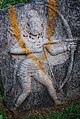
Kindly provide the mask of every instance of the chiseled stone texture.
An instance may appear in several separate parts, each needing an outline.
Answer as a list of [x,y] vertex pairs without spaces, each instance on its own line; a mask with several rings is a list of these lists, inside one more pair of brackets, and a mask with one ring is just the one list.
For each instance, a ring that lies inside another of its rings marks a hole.
[[[17,98],[17,97],[21,92],[21,86],[20,88],[18,77],[17,79],[15,74],[14,76],[14,73],[17,68],[17,65],[21,59],[22,60],[27,56],[12,56],[9,52],[9,48],[13,46],[15,44],[14,40],[11,35],[11,34],[8,33],[10,26],[9,18],[7,9],[3,10],[0,10],[0,40],[1,44],[0,49],[1,50],[0,53],[1,58],[0,61],[0,77],[1,75],[0,82],[0,89],[2,86],[1,84],[3,84],[4,90],[4,94],[6,98],[6,104],[9,108],[12,106],[13,102],[13,100]],[[54,104],[53,100],[51,98],[48,93],[48,92],[44,86],[32,78],[31,80],[32,90],[31,94],[30,94],[22,104],[20,107],[20,109],[24,110],[28,110],[32,108],[39,107],[47,107]],[[68,22],[70,26],[72,33],[73,37],[76,38],[80,40],[79,27],[80,23],[79,22],[79,0],[76,1],[72,0],[57,0],[57,9],[61,12]],[[73,71],[71,75],[71,79],[65,86],[62,93],[61,91],[59,94],[59,98],[63,98],[66,99],[72,97],[72,96],[75,97],[79,96],[80,89],[79,85],[80,87],[80,44],[78,40],[77,42],[77,48],[75,52],[75,59],[74,64]],[[69,57],[68,60],[62,64],[61,64],[54,66],[51,67],[55,77],[58,85],[59,87],[59,83],[64,80],[67,73],[67,71],[70,61]],[[29,3],[28,7],[32,7],[31,6],[37,10],[39,10],[41,7],[45,9],[47,15],[47,9],[44,4],[45,4],[46,0],[33,0],[33,2]],[[67,36],[67,35],[64,29],[61,25],[60,20],[59,21],[57,24],[56,33],[55,32],[55,37],[62,38],[66,38]],[[22,4],[24,5],[17,6],[17,15],[19,15],[21,13],[25,14],[27,7],[26,9],[26,5]],[[35,5],[36,2],[40,2],[38,5]],[[49,73],[52,78],[52,73],[51,75],[49,71]],[[40,6],[41,1],[43,5],[41,5]],[[25,9],[23,9],[24,7],[25,5]]]

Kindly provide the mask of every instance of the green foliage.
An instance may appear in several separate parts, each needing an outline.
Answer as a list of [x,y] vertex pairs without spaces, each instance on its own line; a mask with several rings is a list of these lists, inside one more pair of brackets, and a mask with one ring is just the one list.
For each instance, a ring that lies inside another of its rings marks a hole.
[[64,119],[68,119],[66,118],[71,119],[80,119],[80,104],[75,104],[77,103],[73,102],[69,105],[67,106],[69,107],[65,108],[64,113],[63,115]]
[[25,3],[30,1],[32,0],[0,0],[0,9],[1,9],[12,6],[13,5],[21,3]]
[[[80,103],[74,102],[70,103],[63,111],[63,112],[56,111],[54,112],[55,111],[49,112],[51,113],[46,116],[44,115],[36,116],[38,115],[31,116],[27,115],[24,117],[19,117],[19,119],[80,119]],[[6,109],[2,108],[1,107],[0,112],[1,118],[0,119],[9,119],[9,115],[6,113]]]
[[3,95],[2,97],[0,94],[0,102],[1,102],[5,99]]
[[2,115],[0,115],[0,119],[2,119]]
[[0,95],[0,119],[8,119],[8,116],[5,110],[2,106],[3,100],[5,99],[4,96]]
[[9,119],[7,114],[4,108],[1,108],[0,111],[0,119]]
[[64,110],[63,112],[58,112],[60,111],[53,112],[50,114],[46,116],[41,115],[39,116],[33,115],[35,116],[27,116],[24,118],[20,118],[23,119],[80,119],[80,103],[73,102],[67,106]]

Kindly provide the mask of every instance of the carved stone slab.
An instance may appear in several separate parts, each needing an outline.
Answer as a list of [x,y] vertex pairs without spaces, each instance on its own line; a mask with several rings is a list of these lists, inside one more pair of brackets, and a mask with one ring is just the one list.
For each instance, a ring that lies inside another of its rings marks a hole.
[[[48,23],[48,4],[46,0],[45,1],[39,0],[33,0],[32,2],[25,4],[16,6],[9,9],[1,10],[0,11],[0,39],[1,43],[0,52],[1,58],[0,62],[1,64],[0,68],[1,74],[0,83],[1,81],[0,87],[4,87],[4,93],[6,100],[6,104],[9,108],[13,108],[13,109],[18,107],[23,110],[28,110],[32,108],[39,107],[44,107],[52,105],[55,103],[61,103],[58,101],[64,101],[68,99],[68,98],[80,96],[79,92],[80,90],[80,62],[80,51],[79,42],[80,38],[78,34],[78,23],[77,22],[75,27],[77,31],[77,33],[73,32],[74,25],[73,27],[73,22],[69,21],[69,16],[70,18],[71,13],[65,12],[67,8],[69,3],[74,3],[72,2],[67,3],[65,4],[66,1],[61,2],[57,0],[56,3],[57,3],[56,14],[55,25],[55,29],[54,33],[50,36],[51,41],[47,43],[48,39],[48,33],[47,35],[46,30]],[[78,15],[74,17],[78,19]],[[74,11],[76,12],[76,8]],[[42,58],[42,56],[44,57],[46,58]],[[67,10],[70,11],[70,9]],[[26,51],[25,49],[26,46]],[[35,59],[37,58],[38,60]]]

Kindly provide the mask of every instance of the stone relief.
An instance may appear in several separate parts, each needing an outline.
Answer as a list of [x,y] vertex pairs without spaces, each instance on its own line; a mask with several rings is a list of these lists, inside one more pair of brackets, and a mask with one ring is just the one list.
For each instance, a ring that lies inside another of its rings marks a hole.
[[[37,4],[37,3],[32,5],[31,3],[27,5],[24,5],[21,10],[20,8],[14,6],[9,9],[8,8],[9,24],[10,22],[9,27],[7,33],[8,35],[11,34],[11,39],[9,35],[8,41],[9,43],[9,53],[13,62],[15,59],[14,66],[14,73],[13,71],[14,78],[19,79],[19,84],[21,89],[21,93],[14,99],[11,109],[14,110],[21,105],[24,101],[30,94],[32,90],[31,80],[34,79],[46,87],[50,96],[55,103],[56,104],[60,104],[64,103],[64,100],[60,100],[57,94],[57,90],[61,91],[64,87],[67,82],[70,78],[70,74],[71,74],[73,68],[74,58],[74,52],[76,49],[76,42],[75,44],[76,39],[74,39],[72,35],[71,30],[65,18],[64,17],[55,7],[53,8],[51,4],[45,5],[46,8],[47,6],[47,11],[46,9],[44,10],[43,4],[39,6],[37,6],[41,3]],[[58,88],[57,86],[54,73],[52,70],[53,65],[54,66],[61,65],[66,62],[70,57],[70,60],[68,68],[65,79],[61,82],[60,86]],[[49,71],[50,71],[53,77],[50,76]],[[49,18],[52,16],[51,21]],[[48,28],[49,31],[47,31],[47,26]],[[65,30],[64,32],[64,28],[65,26]],[[52,21],[53,19],[54,23]],[[42,8],[37,8],[40,7]]]
[[[14,106],[15,110],[19,105],[23,103],[23,102],[31,92],[31,77],[32,77],[40,83],[47,87],[47,89],[50,95],[57,105],[63,103],[58,99],[56,89],[54,85],[52,80],[55,80],[55,76],[54,79],[51,79],[51,78],[46,71],[45,65],[53,64],[53,62],[56,62],[55,65],[60,64],[62,59],[62,63],[65,62],[67,60],[68,56],[67,57],[67,52],[70,51],[74,52],[76,47],[76,45],[73,41],[73,40],[69,26],[67,22],[64,18],[59,12],[57,13],[64,23],[65,27],[66,26],[70,36],[70,39],[66,39],[66,41],[64,42],[58,39],[54,38],[53,33],[50,37],[50,41],[48,41],[48,37],[46,33],[46,26],[47,20],[45,24],[44,23],[44,19],[46,19],[46,16],[42,17],[44,16],[39,15],[38,11],[34,10],[35,9],[30,9],[27,14],[27,16],[26,18],[23,14],[22,18],[23,17],[20,23],[21,25],[20,31],[21,39],[23,39],[23,42],[21,41],[18,41],[10,50],[10,54],[15,55],[23,55],[27,54],[28,58],[24,58],[18,66],[16,72],[17,76],[20,80],[22,91],[18,98],[15,101]],[[17,21],[15,20],[16,24],[13,24],[15,23],[10,20],[12,20],[16,19],[14,15],[15,9],[16,8],[12,8],[12,9],[9,9],[10,23],[11,21],[12,29],[12,30],[16,30],[17,33],[18,31],[19,33],[18,28],[15,29],[13,26],[14,25],[17,27],[16,25],[17,23]],[[69,76],[72,69],[72,64],[71,64],[68,72],[68,76]],[[62,88],[65,84],[68,79],[66,79],[65,82],[63,82],[60,88]],[[53,57],[55,57],[54,60],[50,58],[50,54]],[[63,52],[65,57],[59,55],[63,54]],[[10,15],[13,15],[14,19],[12,19],[12,16]],[[28,48],[26,52],[25,49],[25,48]],[[60,61],[59,59],[59,58],[60,56],[61,58]],[[20,44],[21,42],[23,43],[21,44]],[[58,59],[59,61],[58,61],[56,60]],[[70,62],[73,63],[73,62],[74,61]],[[14,34],[15,36],[15,31]],[[19,46],[22,45],[21,47]],[[12,12],[13,9],[13,13]],[[56,57],[57,55],[57,58]]]

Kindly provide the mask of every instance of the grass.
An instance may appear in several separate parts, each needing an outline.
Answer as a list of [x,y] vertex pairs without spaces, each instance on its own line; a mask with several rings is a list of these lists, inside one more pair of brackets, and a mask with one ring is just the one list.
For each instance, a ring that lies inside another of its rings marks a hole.
[[44,115],[36,116],[37,115],[33,116],[27,116],[24,118],[20,118],[23,119],[80,119],[80,103],[74,102],[70,103],[66,108],[64,108],[63,112],[58,111],[52,112],[49,114],[45,116]]
[[8,115],[3,107],[2,109],[1,107],[0,112],[0,119],[9,119]]
[[[17,118],[22,119],[80,119],[80,103],[77,101],[72,101],[69,105],[62,110],[61,111],[57,110],[58,111],[49,110],[49,113],[45,114],[40,114],[39,112],[39,115],[35,114],[31,116],[32,115],[26,115],[25,117],[21,116],[23,117],[20,116]],[[11,114],[6,108],[3,104],[4,96],[3,98],[0,94],[0,119],[16,119],[14,118],[13,117]],[[11,116],[13,118],[8,118]]]
[[2,115],[0,115],[0,119],[2,119]]
[[30,1],[32,0],[0,0],[0,9],[1,9],[12,6],[13,5],[15,5],[21,3],[25,3]]

